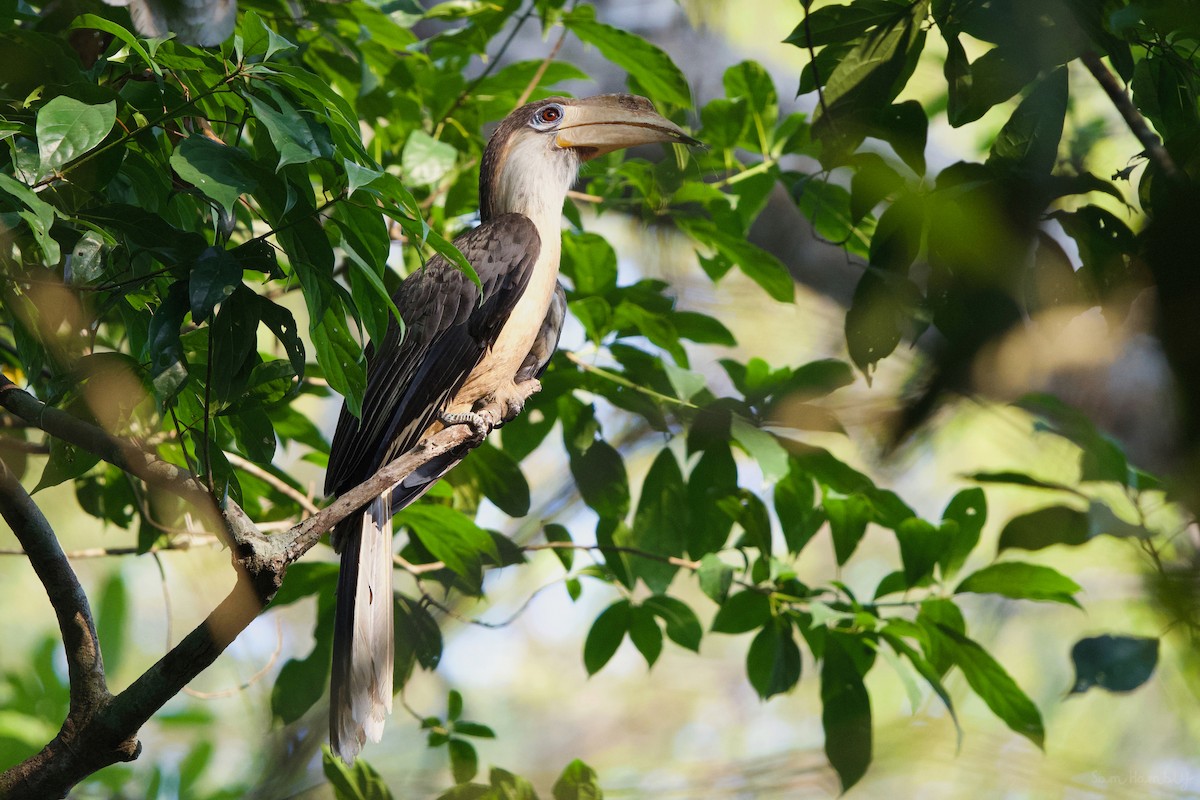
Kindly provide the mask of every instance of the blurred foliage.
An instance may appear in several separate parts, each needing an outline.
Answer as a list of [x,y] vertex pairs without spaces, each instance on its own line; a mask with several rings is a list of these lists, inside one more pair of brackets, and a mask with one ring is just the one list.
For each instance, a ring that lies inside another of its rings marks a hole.
[[[388,293],[432,251],[465,264],[449,242],[474,221],[483,126],[582,72],[558,61],[498,64],[499,34],[516,20],[563,27],[629,73],[629,86],[682,123],[692,109],[687,79],[660,48],[561,1],[418,4],[244,2],[234,37],[211,50],[133,34],[125,11],[80,1],[37,8],[19,2],[0,22],[0,268],[4,273],[0,352],[5,370],[40,397],[201,475],[217,497],[232,497],[259,523],[299,520],[301,487],[272,461],[284,445],[321,464],[329,445],[298,403],[336,391],[358,408],[364,387],[363,336],[380,337],[393,310]],[[613,247],[583,226],[582,209],[568,202],[562,264],[571,312],[599,353],[595,364],[557,354],[528,410],[427,498],[398,517],[409,564],[444,563],[423,580],[478,595],[485,569],[519,569],[531,549],[473,521],[483,497],[515,517],[530,509],[521,461],[551,436],[560,437],[580,499],[596,514],[595,535],[548,521],[543,536],[559,556],[573,598],[587,586],[617,597],[594,621],[581,654],[589,675],[602,669],[627,637],[652,666],[668,642],[695,652],[706,634],[747,635],[746,678],[763,700],[794,689],[814,661],[829,760],[847,789],[869,769],[873,710],[864,681],[877,656],[955,711],[944,678],[954,668],[1006,726],[1041,747],[1045,734],[1040,710],[976,639],[955,600],[962,592],[1077,605],[1078,585],[1049,566],[1012,559],[1008,551],[1082,545],[1098,535],[1130,538],[1162,567],[1173,557],[1178,516],[1145,514],[1163,500],[1163,488],[1082,414],[1045,395],[1024,403],[1043,428],[1079,447],[1081,483],[1067,486],[1001,466],[974,479],[1052,493],[1062,502],[1004,524],[1000,560],[960,577],[989,517],[983,489],[962,488],[934,519],[798,433],[766,427],[786,401],[824,432],[842,428],[820,402],[855,378],[841,360],[774,366],[759,358],[721,361],[733,391],[719,396],[690,362],[698,346],[736,344],[719,319],[679,308],[663,280],[620,281]],[[596,214],[617,210],[682,232],[696,244],[699,267],[715,283],[736,267],[776,301],[791,302],[794,282],[781,262],[746,238],[772,190],[781,183],[821,235],[868,262],[844,322],[850,360],[866,377],[906,339],[936,327],[949,386],[983,344],[1045,308],[1099,304],[1118,317],[1148,280],[1142,236],[1096,200],[1123,190],[1060,155],[1073,61],[1089,51],[1106,57],[1189,181],[1199,165],[1197,24],[1191,3],[859,1],[804,8],[789,41],[812,56],[798,87],[820,93],[815,115],[781,114],[776,85],[760,64],[743,61],[724,72],[724,95],[697,109],[705,151],[652,162],[612,155],[587,168],[582,183]],[[53,440],[38,489],[73,481],[81,507],[102,522],[137,532],[140,550],[171,546],[181,508],[149,508],[144,488],[90,455]],[[969,125],[999,103],[1013,109],[985,160],[926,173],[927,109],[901,97],[932,33],[946,40],[944,112],[952,126]],[[314,650],[279,670],[271,710],[283,724],[301,719],[327,685],[335,567],[308,562],[292,567],[274,606],[317,595]],[[40,749],[64,715],[66,696],[48,641],[32,656],[32,672],[4,676],[0,763],[12,764]],[[536,797],[528,781],[494,766],[485,785],[473,741],[493,730],[461,718],[464,698],[452,691],[446,716],[424,718],[430,747],[445,747],[455,784],[443,798]],[[892,572],[862,597],[834,576],[811,587],[797,579],[796,559],[825,530],[839,566],[852,561],[869,525],[892,531],[900,554]],[[1152,674],[1158,641],[1102,635],[1076,645],[1077,690],[1133,690]],[[239,797],[241,787],[194,788],[213,750],[206,718],[188,723],[196,746],[178,765],[115,766],[93,779],[117,795],[135,785],[197,797]],[[441,600],[397,594],[397,686],[442,658]],[[604,405],[622,410],[660,443],[635,502],[626,465],[628,446],[606,430]],[[386,798],[389,790],[365,762],[348,769],[326,756],[325,774],[339,797]],[[130,602],[117,582],[101,596],[105,657],[116,663]],[[597,774],[575,761],[552,788],[556,800],[601,796]],[[1144,213],[1166,197],[1160,162],[1146,161],[1136,192]],[[716,608],[709,632],[680,590],[693,579]],[[1077,246],[1083,266],[1075,271],[1042,225],[1055,219]],[[760,491],[739,482],[742,463],[756,462],[766,484]],[[12,470],[27,469],[26,447],[3,448]],[[468,65],[487,53],[488,70],[468,80]],[[572,548],[599,550],[595,563],[572,558]]]

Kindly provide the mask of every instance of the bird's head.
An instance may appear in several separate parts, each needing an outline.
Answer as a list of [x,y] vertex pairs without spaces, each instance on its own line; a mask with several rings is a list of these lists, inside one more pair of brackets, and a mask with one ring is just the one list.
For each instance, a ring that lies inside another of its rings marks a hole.
[[561,214],[562,197],[574,181],[580,163],[623,148],[659,142],[699,145],[697,141],[658,113],[647,98],[623,94],[606,94],[578,99],[552,97],[520,107],[503,120],[491,137],[482,162],[480,182],[481,214],[485,220],[497,214],[513,211],[527,213],[526,207],[533,203],[558,204],[555,215]]

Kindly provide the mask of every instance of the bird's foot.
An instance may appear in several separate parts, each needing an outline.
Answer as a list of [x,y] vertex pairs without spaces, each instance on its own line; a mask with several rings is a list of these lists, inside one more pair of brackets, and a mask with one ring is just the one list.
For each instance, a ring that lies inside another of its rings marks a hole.
[[440,420],[446,427],[463,424],[467,425],[471,428],[474,439],[482,441],[496,424],[489,410],[485,409],[478,413],[471,411],[456,413],[442,413]]
[[541,383],[535,377],[518,383],[512,383],[504,392],[498,392],[493,396],[490,404],[499,408],[501,412],[500,425],[510,421],[522,412],[528,399],[534,394],[541,390]]

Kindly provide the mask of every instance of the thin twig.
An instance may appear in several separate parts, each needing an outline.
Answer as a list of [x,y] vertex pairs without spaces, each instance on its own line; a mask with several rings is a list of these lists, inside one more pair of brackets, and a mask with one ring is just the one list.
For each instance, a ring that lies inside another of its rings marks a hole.
[[533,91],[537,87],[552,61],[555,59],[565,40],[568,31],[565,25],[560,35],[550,51],[540,64],[534,75],[516,102],[514,108],[525,105]]
[[226,452],[226,458],[232,465],[266,482],[299,504],[308,515],[317,514],[320,509],[314,504],[310,498],[274,474],[254,463],[234,453]]
[[698,409],[699,407],[688,401],[666,395],[643,386],[620,375],[588,363],[576,354],[569,351],[565,353],[566,358],[584,370],[595,374],[621,386],[632,390],[664,403],[691,409]]
[[211,692],[205,692],[185,686],[183,691],[190,696],[207,700],[225,698],[246,690],[267,675],[277,662],[283,650],[284,639],[281,618],[276,616],[275,620],[276,624],[277,640],[275,649],[265,664],[254,674],[238,686]]

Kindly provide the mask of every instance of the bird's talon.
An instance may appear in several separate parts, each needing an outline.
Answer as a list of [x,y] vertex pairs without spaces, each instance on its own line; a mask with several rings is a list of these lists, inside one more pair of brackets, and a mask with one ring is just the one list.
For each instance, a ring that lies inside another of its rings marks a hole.
[[480,414],[468,411],[460,413],[446,413],[441,415],[441,421],[446,427],[463,424],[470,427],[475,438],[483,439],[491,429],[490,419],[486,419]]

